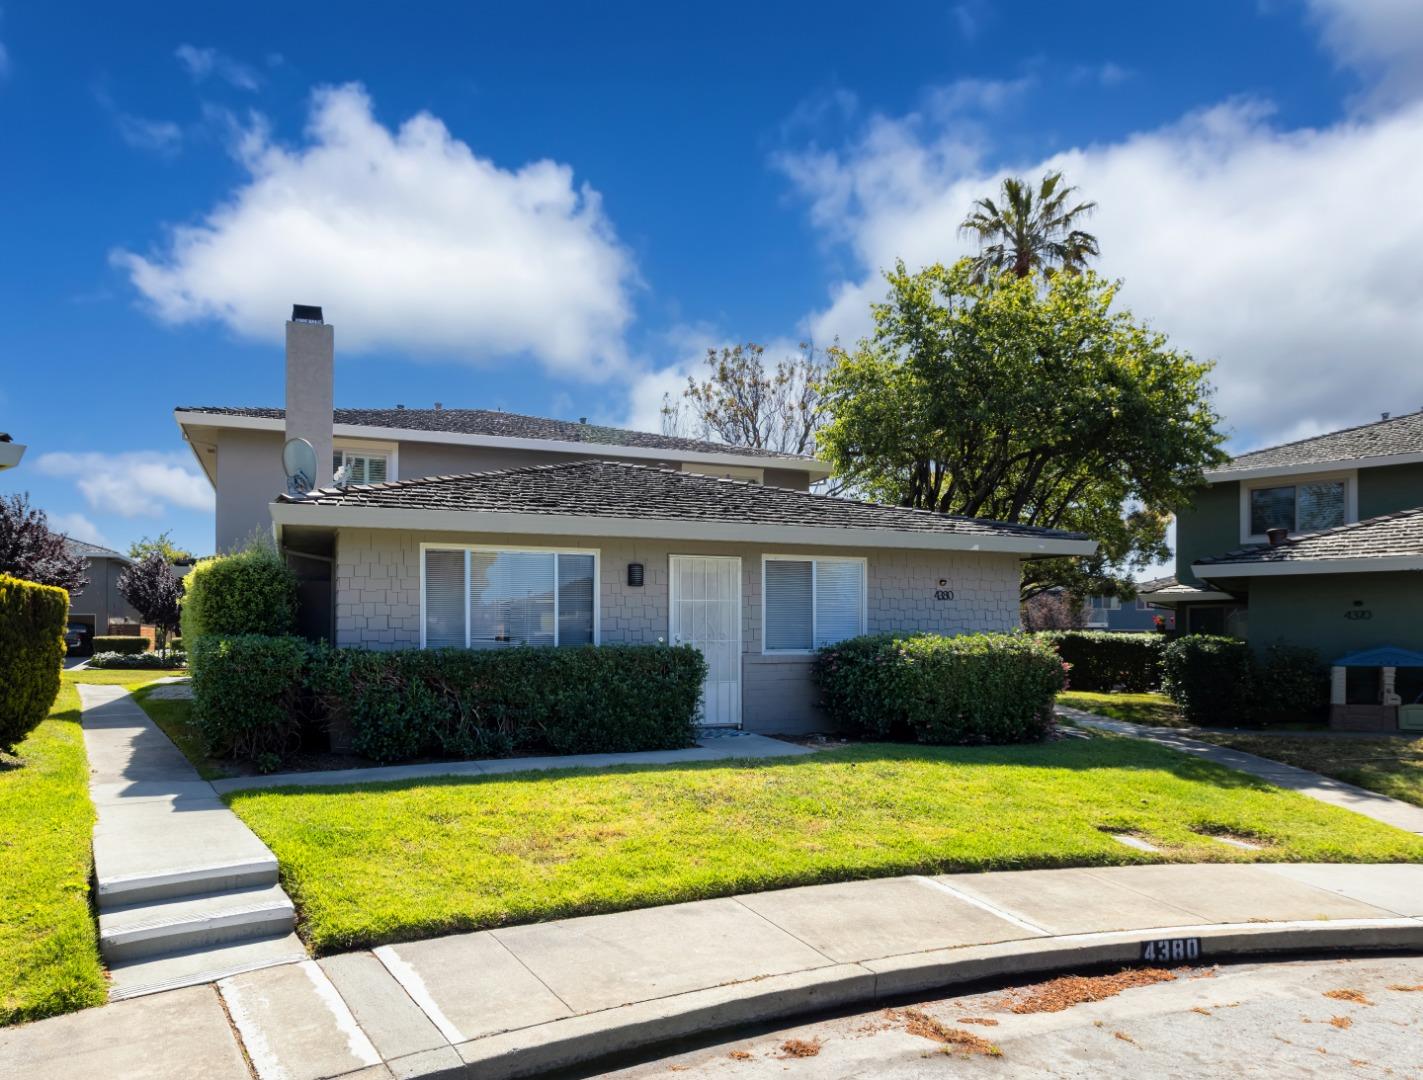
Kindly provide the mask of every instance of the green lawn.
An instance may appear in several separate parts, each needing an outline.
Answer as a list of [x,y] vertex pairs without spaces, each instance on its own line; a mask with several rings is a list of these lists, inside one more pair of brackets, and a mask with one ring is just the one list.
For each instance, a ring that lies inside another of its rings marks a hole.
[[1155,726],[1183,727],[1188,726],[1182,718],[1176,705],[1161,693],[1106,693],[1075,691],[1064,691],[1057,696],[1058,704],[1085,711],[1116,720]]
[[1316,772],[1423,807],[1423,738],[1363,738],[1349,737],[1327,738],[1292,738],[1287,735],[1240,735],[1203,731],[1197,736],[1203,739]]
[[[1423,839],[1163,748],[1123,738],[1090,737],[1019,747],[942,748],[871,744],[794,759],[553,773],[231,793],[227,802],[277,852],[285,885],[300,906],[302,933],[320,953],[445,933],[811,883],[907,873],[1178,861],[1423,861]],[[1146,836],[1166,849],[1159,857],[1122,846],[1107,830]],[[1209,838],[1212,832],[1256,837],[1268,846],[1247,852]]]
[[139,686],[165,674],[160,672],[78,670],[63,673],[60,692],[48,718],[19,746],[16,758],[0,758],[0,1026],[24,1022],[104,1003],[107,993],[89,897],[92,864],[91,837],[95,814],[88,793],[88,767],[82,738],[78,682]]

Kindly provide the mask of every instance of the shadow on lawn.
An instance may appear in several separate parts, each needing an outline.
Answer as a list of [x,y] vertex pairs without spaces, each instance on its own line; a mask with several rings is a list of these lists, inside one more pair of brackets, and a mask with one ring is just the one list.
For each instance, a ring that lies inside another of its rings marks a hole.
[[222,795],[230,806],[247,797],[281,793],[339,793],[343,791],[400,791],[436,786],[465,786],[491,784],[552,784],[563,778],[639,774],[672,774],[733,769],[800,770],[840,764],[872,766],[907,762],[1074,771],[1110,770],[1169,773],[1186,782],[1197,782],[1230,789],[1269,790],[1275,786],[1267,781],[1178,751],[1120,737],[1096,736],[1087,739],[1067,738],[1038,743],[985,746],[938,746],[877,742],[792,757],[732,759],[713,761],[557,768],[475,775],[457,775],[323,785],[319,783],[236,790]]

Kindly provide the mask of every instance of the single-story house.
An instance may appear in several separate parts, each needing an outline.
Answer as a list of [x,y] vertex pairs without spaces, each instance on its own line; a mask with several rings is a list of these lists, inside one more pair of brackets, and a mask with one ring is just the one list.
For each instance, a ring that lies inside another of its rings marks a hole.
[[[816,648],[874,630],[1006,631],[1018,628],[1021,562],[1031,558],[1090,554],[1096,543],[1078,534],[857,502],[807,490],[830,470],[814,458],[497,412],[456,409],[335,410],[332,404],[333,333],[329,324],[298,319],[288,323],[286,410],[204,407],[177,410],[177,418],[216,489],[220,535],[245,536],[258,522],[248,493],[263,490],[262,516],[302,579],[308,631],[343,647],[394,648],[685,642],[702,649],[710,668],[704,695],[704,722],[769,732],[822,729],[809,674]],[[318,460],[347,468],[343,483],[286,491],[279,468],[283,438],[310,441]],[[247,522],[223,513],[231,492],[249,507]]]
[[63,540],[69,553],[86,559],[88,583],[84,588],[71,594],[69,622],[87,625],[91,636],[111,633],[111,625],[126,624],[136,627],[140,620],[137,612],[124,598],[118,589],[118,577],[133,560],[122,553],[102,546],[66,536]]

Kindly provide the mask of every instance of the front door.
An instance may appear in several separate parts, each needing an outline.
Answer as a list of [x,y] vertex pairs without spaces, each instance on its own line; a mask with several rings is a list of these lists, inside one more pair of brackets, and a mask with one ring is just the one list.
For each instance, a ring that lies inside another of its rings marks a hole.
[[692,644],[702,651],[709,671],[703,690],[703,722],[710,725],[739,726],[741,721],[741,567],[739,558],[672,555],[670,561],[669,635],[673,644]]

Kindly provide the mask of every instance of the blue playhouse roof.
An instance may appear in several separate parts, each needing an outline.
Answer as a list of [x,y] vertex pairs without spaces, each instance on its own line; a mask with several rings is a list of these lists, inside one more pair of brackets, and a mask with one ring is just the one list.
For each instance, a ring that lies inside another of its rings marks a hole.
[[1390,646],[1384,646],[1353,653],[1333,661],[1333,666],[1348,667],[1423,667],[1423,653]]

